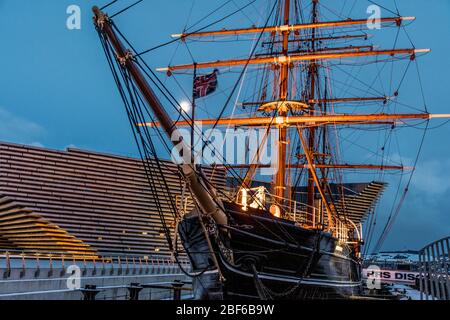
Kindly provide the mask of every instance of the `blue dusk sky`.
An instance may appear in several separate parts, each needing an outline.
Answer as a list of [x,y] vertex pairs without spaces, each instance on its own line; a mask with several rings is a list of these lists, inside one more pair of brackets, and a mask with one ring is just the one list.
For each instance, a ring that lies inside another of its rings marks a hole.
[[[92,22],[91,6],[107,4],[105,0],[0,0],[0,38],[2,51],[0,55],[0,141],[39,146],[61,150],[70,147],[131,156],[137,155],[127,118]],[[437,128],[428,131],[418,166],[408,196],[397,220],[382,249],[419,249],[429,242],[450,235],[450,126],[439,120],[429,125]],[[393,11],[397,7],[403,16],[414,16],[418,19],[406,28],[417,48],[432,48],[431,54],[419,57],[420,77],[425,94],[428,110],[432,113],[450,113],[450,2],[446,0],[381,0],[376,2]],[[116,23],[140,51],[171,40],[170,34],[178,33],[226,1],[222,0],[146,0],[115,19]],[[338,20],[337,14],[346,17],[365,19],[368,15],[366,9],[371,3],[365,0],[321,0],[323,18]],[[251,41],[235,44],[227,42],[217,46],[197,47],[192,44],[191,52],[197,60],[214,60],[226,57],[244,56],[250,52]],[[185,45],[173,44],[144,57],[152,68],[165,66],[171,63],[190,63],[191,59]],[[264,23],[263,16],[272,0],[258,0],[243,12],[215,27],[219,28],[239,25],[244,27]],[[410,128],[397,139],[406,163],[412,164],[423,132],[420,128]],[[410,105],[423,106],[419,86],[407,83],[400,94]],[[66,25],[67,9],[72,4],[81,8],[81,30],[69,30]],[[186,99],[182,91],[190,92],[190,76],[178,76],[183,91],[162,73],[161,77],[180,100]],[[235,0],[198,26],[202,26],[232,11],[249,1]],[[395,36],[392,31],[372,40],[387,49],[394,42]],[[389,215],[389,205],[381,205],[377,223],[378,234]],[[135,1],[120,0],[106,11],[112,14]],[[394,184],[386,191],[388,200],[397,189]],[[409,46],[408,38],[402,33],[398,41]],[[407,78],[418,80],[417,72],[413,68]],[[204,105],[200,112],[202,116],[210,115]],[[388,10],[382,9],[383,16],[393,16]],[[357,150],[343,150],[355,154]],[[393,77],[402,77],[401,71]],[[371,75],[360,73],[361,77]]]

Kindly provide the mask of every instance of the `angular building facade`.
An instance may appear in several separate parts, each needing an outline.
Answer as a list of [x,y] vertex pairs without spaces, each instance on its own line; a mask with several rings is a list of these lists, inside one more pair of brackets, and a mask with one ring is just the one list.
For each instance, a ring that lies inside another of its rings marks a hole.
[[[72,255],[98,256],[170,254],[153,194],[150,189],[143,165],[139,159],[111,155],[73,149],[58,151],[6,143],[0,143],[0,249],[15,251],[50,252]],[[183,184],[178,174],[177,165],[165,161],[164,174],[174,201],[181,199]],[[206,174],[216,186],[225,188],[225,172],[205,169]],[[168,225],[174,226],[173,216],[169,209],[169,205],[166,200],[160,206]],[[157,192],[167,194],[163,187],[156,186]]]

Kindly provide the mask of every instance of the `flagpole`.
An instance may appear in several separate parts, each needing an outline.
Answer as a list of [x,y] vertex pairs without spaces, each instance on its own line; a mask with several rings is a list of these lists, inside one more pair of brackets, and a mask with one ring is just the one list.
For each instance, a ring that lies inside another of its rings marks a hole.
[[191,117],[192,121],[191,134],[191,154],[193,158],[192,159],[193,164],[194,164],[195,154],[194,155],[195,147],[194,149],[195,131],[195,110],[196,106],[195,97],[196,93],[195,82],[197,75],[197,63],[194,62],[194,70],[193,81],[192,100],[192,110]]

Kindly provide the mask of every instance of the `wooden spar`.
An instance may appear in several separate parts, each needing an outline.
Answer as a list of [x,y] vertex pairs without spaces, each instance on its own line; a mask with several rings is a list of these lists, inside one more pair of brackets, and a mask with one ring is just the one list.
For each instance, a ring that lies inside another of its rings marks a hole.
[[309,171],[319,192],[323,202],[326,208],[328,220],[328,231],[334,232],[334,224],[333,217],[336,216],[336,211],[332,202],[329,202],[323,190],[320,182],[314,167],[314,163],[313,160],[311,152],[310,154],[310,149],[305,140],[301,129],[298,130],[299,139],[301,143],[309,165]]
[[238,66],[250,64],[266,64],[270,63],[283,65],[301,61],[324,60],[358,57],[362,57],[386,55],[394,55],[405,54],[414,55],[418,53],[425,53],[430,52],[430,49],[393,49],[389,50],[356,51],[352,52],[320,53],[293,55],[283,55],[268,57],[264,57],[245,59],[236,59],[211,62],[202,62],[195,64],[197,65],[191,64],[177,65],[160,68],[157,68],[157,71],[170,71],[190,69],[196,67],[199,69],[219,67],[225,67]]
[[[336,126],[357,125],[401,125],[405,123],[402,121],[350,121],[346,122],[338,122],[308,123],[304,125],[305,129],[307,127],[330,125]],[[196,121],[196,125],[199,126],[206,125],[204,126],[214,125],[215,121],[208,119],[208,122],[202,123],[202,120]],[[267,127],[267,124],[250,124],[242,125],[234,125],[237,127]],[[157,122],[153,123],[139,123],[138,126],[158,127],[161,125]],[[175,123],[179,127],[191,126],[192,124],[191,122],[183,121],[179,121]],[[226,124],[219,124],[216,126],[226,126]],[[270,125],[276,126],[275,121]]]
[[[282,126],[278,127],[279,133],[277,145],[278,152],[277,166],[272,193],[275,194],[275,204],[280,205],[280,209],[284,206],[284,202],[286,198],[287,191],[286,184],[286,173],[287,151],[288,146],[287,135],[287,128]],[[279,101],[286,101],[288,96],[289,76],[289,64],[283,64],[280,71]],[[283,45],[283,55],[287,56],[289,48],[288,39],[289,41],[289,31],[285,29],[282,33]],[[284,24],[288,26],[290,18],[290,0],[284,0]],[[287,110],[280,109],[278,112],[279,116],[283,117],[287,117]]]
[[[367,170],[412,170],[414,167],[397,166],[389,165],[382,165],[360,164],[314,164],[313,167],[319,169],[344,169]],[[248,169],[253,167],[260,168],[270,168],[272,165],[257,165],[251,164],[253,165],[242,164],[244,165],[236,165],[218,166],[221,168],[244,169]],[[307,164],[292,164],[285,167],[291,169],[300,169],[305,168],[309,169],[311,165]]]
[[[176,125],[171,119],[139,69],[136,65],[130,51],[125,48],[115,33],[111,25],[111,22],[108,16],[102,12],[97,6],[92,9],[95,15],[94,20],[95,25],[110,42],[118,59],[124,68],[128,70],[134,82],[149,106],[151,107],[156,117],[170,139],[177,131]],[[212,217],[218,225],[223,225],[227,224],[227,217],[217,203],[212,197],[210,193],[202,182],[200,177],[196,174],[194,166],[190,163],[183,164],[183,171],[185,176],[188,181],[190,189],[197,201],[200,207],[204,213]],[[185,153],[185,159],[191,159],[190,153],[190,149],[185,146],[182,149]]]
[[381,101],[387,101],[391,99],[390,97],[358,97],[360,98],[354,97],[349,97],[347,98],[341,98],[325,99],[311,100],[307,102],[310,103],[319,103],[317,104],[324,103],[336,103],[355,102],[360,102]]
[[[357,52],[359,51],[370,50],[374,50],[375,46],[371,45],[367,45],[363,46],[357,46],[335,47],[330,47],[318,49],[313,52],[340,52],[352,50]],[[280,55],[284,53],[278,52],[274,52],[269,54],[268,53],[264,53],[256,54],[255,57],[267,56]],[[288,51],[288,54],[299,53],[308,53],[311,51],[303,49],[299,50],[294,50]]]
[[[299,24],[291,25],[287,24],[280,26],[258,27],[235,29],[224,29],[216,31],[208,31],[188,33],[176,34],[171,35],[174,38],[201,37],[207,36],[234,35],[267,32],[290,32],[305,29],[312,29],[334,27],[340,27],[356,25],[362,25],[367,24],[367,19],[359,19],[355,20],[349,19],[348,20],[325,22],[321,22],[304,24]],[[410,21],[415,20],[415,17],[406,16],[408,17],[393,17],[381,18],[377,21],[381,23],[386,23],[393,22],[400,23],[403,21]]]
[[[391,97],[342,97],[344,98],[322,99],[311,99],[307,101],[299,101],[300,103],[309,104],[332,103],[356,102],[360,102],[381,101],[387,101],[391,99]],[[245,102],[239,104],[242,106],[258,106],[263,105],[269,103],[268,101],[262,101],[258,102]]]
[[[329,37],[316,37],[315,40],[318,41],[340,40],[343,39],[363,39],[367,40],[370,36],[366,34],[361,34],[363,35],[348,35]],[[289,43],[309,42],[313,41],[312,38],[300,38],[298,39],[291,39],[290,38]],[[282,41],[275,41],[271,42],[267,41],[262,43],[262,46],[275,44],[282,43]]]
[[[232,126],[267,126],[272,125],[276,127],[279,126],[287,126],[301,124],[305,124],[309,125],[326,123],[339,124],[355,124],[353,123],[363,124],[366,122],[370,123],[374,122],[377,124],[389,120],[396,121],[412,119],[424,119],[426,120],[436,118],[450,118],[450,114],[425,114],[359,114],[351,115],[341,114],[313,116],[306,115],[302,116],[278,117],[274,119],[270,117],[238,118],[209,119],[199,120],[196,121],[196,125],[209,125]],[[175,124],[178,126],[183,126],[190,125],[190,121],[180,121]],[[152,127],[161,125],[158,123],[148,123],[144,124],[138,124]]]

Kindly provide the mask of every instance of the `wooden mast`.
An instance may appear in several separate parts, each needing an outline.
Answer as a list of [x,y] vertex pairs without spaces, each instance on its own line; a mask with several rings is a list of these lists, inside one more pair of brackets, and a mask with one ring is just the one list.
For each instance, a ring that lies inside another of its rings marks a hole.
[[[274,201],[282,207],[286,196],[286,166],[287,158],[286,154],[288,141],[287,140],[287,127],[283,126],[279,126],[279,132],[277,154],[278,158],[277,161],[275,181],[273,193],[276,196]],[[282,64],[280,71],[280,86],[279,101],[286,101],[288,96],[289,76],[289,68],[290,64]],[[289,48],[289,29],[282,32],[283,49],[282,47],[283,55],[287,55]],[[288,25],[290,18],[290,0],[284,0],[284,25]],[[281,117],[287,117],[288,110],[281,108],[276,113]]]
[[[315,164],[311,167],[318,169],[345,169],[356,170],[354,169],[361,170],[411,170],[415,168],[411,167],[400,166],[388,165],[383,165],[361,164],[325,164]],[[217,166],[220,168],[231,169],[229,168],[238,169],[250,169],[254,164],[244,164],[242,165],[235,165]],[[302,168],[309,169],[311,166],[308,164],[290,164],[285,166],[288,168]],[[270,168],[270,165],[258,165],[257,168]]]
[[[315,183],[317,179],[315,179],[315,172],[312,170],[308,170],[307,183],[307,200],[308,210],[310,214],[314,214],[315,202],[314,204],[315,196]],[[317,72],[317,67],[316,60],[311,60],[309,69],[310,89],[310,93],[309,100],[315,101],[315,96]],[[309,153],[311,156],[310,162],[315,163],[315,159],[314,155],[316,151],[315,148],[315,137],[316,127],[313,126],[308,129],[308,146],[309,150],[304,150],[305,154]],[[317,0],[312,0],[312,24],[317,24]],[[311,49],[314,54],[316,50],[315,43],[316,29],[312,28],[312,34]],[[311,115],[314,115],[315,109],[315,103],[310,105],[311,110],[310,111]],[[303,145],[304,149],[306,146],[304,143]]]
[[[209,36],[232,35],[267,32],[269,33],[276,32],[290,32],[298,30],[311,29],[349,26],[356,25],[363,25],[367,24],[367,19],[359,19],[357,20],[351,19],[346,20],[304,24],[299,24],[291,25],[287,24],[279,26],[257,27],[237,29],[232,29],[230,30],[224,29],[216,31],[208,31],[178,34],[171,35],[174,38],[202,37]],[[381,18],[379,19],[380,23],[385,23],[394,22],[400,25],[402,21],[410,21],[415,20],[415,17],[406,16],[408,17],[395,17]]]
[[[336,124],[349,125],[378,124],[396,124],[402,120],[421,119],[425,120],[437,118],[450,118],[450,114],[430,114],[426,113],[412,114],[391,114],[380,113],[376,114],[334,114],[311,116],[307,115],[301,116],[279,117],[274,119],[267,117],[241,118],[232,118],[210,119],[196,120],[196,123],[203,125],[238,126],[257,126],[280,125],[287,126],[301,124],[309,126],[329,124],[336,125]],[[190,125],[191,121],[180,121],[176,122],[176,126]],[[146,123],[139,125],[152,127],[156,126],[160,126],[160,123]]]
[[196,64],[191,64],[177,65],[159,68],[155,69],[158,71],[172,71],[199,68],[197,69],[224,67],[241,66],[259,64],[267,64],[269,63],[281,65],[286,64],[290,64],[296,62],[316,60],[335,59],[358,57],[380,56],[382,55],[391,56],[403,54],[413,57],[419,53],[427,53],[431,51],[428,49],[410,49],[400,49],[380,50],[362,51],[358,50],[352,51],[319,53],[303,54],[292,54],[264,57],[256,57],[248,59],[241,59],[223,60],[207,62],[200,62]]
[[[114,50],[117,58],[123,68],[127,69],[131,77],[147,103],[154,113],[156,117],[170,139],[177,132],[176,125],[166,112],[162,104],[148,83],[146,79],[134,61],[131,51],[126,49],[112,27],[110,18],[96,6],[92,9],[95,16],[94,21],[97,28],[110,43]],[[203,213],[213,218],[218,225],[225,225],[229,222],[227,216],[218,204],[217,199],[214,199],[210,191],[202,180],[197,174],[193,163],[184,163],[182,167],[184,175],[189,185],[189,187]],[[183,151],[187,153],[186,158],[191,159],[190,153],[191,149],[184,146]]]
[[[313,100],[311,99],[303,101],[297,101],[306,104],[314,104],[331,103],[333,104],[349,102],[362,102],[381,101],[386,102],[392,98],[385,96],[383,97],[348,97],[325,99],[317,99]],[[249,102],[244,102],[239,105],[243,106],[260,106],[269,103],[269,101],[247,101]]]
[[[360,35],[344,35],[340,36],[320,37],[314,39],[317,41],[329,41],[333,40],[352,39],[363,39],[367,40],[370,36],[367,34],[362,34]],[[311,42],[311,38],[301,38],[299,39],[291,39],[290,38],[289,43]],[[281,41],[275,41],[273,42],[264,42],[263,41],[262,46],[269,44],[275,44],[283,42]]]

